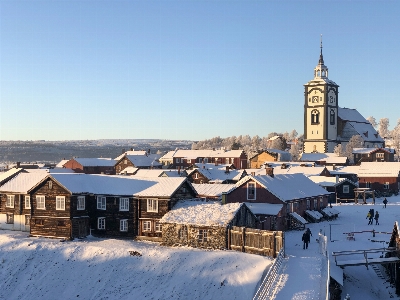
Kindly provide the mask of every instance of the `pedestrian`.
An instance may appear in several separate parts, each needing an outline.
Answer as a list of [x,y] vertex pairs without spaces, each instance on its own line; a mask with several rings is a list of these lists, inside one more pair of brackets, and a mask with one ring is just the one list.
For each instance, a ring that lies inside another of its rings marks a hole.
[[385,209],[386,207],[386,206],[388,202],[388,201],[385,197],[383,201],[384,207]]
[[312,233],[310,229],[308,227],[306,231],[310,238],[311,241],[311,239]]
[[367,219],[369,219],[368,225],[372,224],[373,216],[372,217],[371,212],[370,210],[367,214],[366,220]]
[[303,233],[302,237],[303,245],[303,249],[308,249],[308,244],[310,241],[310,235],[307,231],[307,230]]
[[379,214],[377,210],[375,214],[376,225],[379,225]]

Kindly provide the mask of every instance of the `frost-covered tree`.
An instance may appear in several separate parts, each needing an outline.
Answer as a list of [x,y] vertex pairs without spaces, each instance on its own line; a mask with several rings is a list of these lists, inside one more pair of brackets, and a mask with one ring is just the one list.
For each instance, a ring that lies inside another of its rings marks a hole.
[[260,149],[260,147],[262,139],[257,135],[255,135],[254,137],[253,135],[251,142],[252,142],[251,147],[252,145],[252,150],[256,151]]
[[394,128],[391,132],[392,142],[392,146],[396,151],[397,158],[399,158],[400,152],[399,154],[400,148],[400,120],[399,118],[396,125]]
[[389,119],[387,118],[381,118],[379,122],[379,126],[378,129],[379,135],[383,138],[388,137],[389,135]]
[[338,156],[343,156],[344,154],[343,148],[341,144],[339,144],[335,146],[334,149],[334,153]]
[[292,157],[292,161],[298,161],[300,157],[301,151],[302,153],[302,149],[299,145],[299,143],[296,143],[292,144],[290,149],[289,152],[290,153]]
[[295,140],[298,135],[297,131],[294,129],[290,132],[289,136],[289,140],[291,140],[291,141]]
[[354,148],[360,148],[364,147],[364,142],[363,138],[359,135],[353,135],[347,144],[346,147],[345,155],[349,160],[352,163],[354,163],[353,155],[352,153]]
[[373,127],[376,128],[378,124],[377,124],[376,120],[373,116],[369,116],[366,120],[370,122]]
[[282,138],[277,138],[271,141],[271,147],[270,147],[271,149],[284,150],[286,149],[286,141],[284,144],[284,139]]

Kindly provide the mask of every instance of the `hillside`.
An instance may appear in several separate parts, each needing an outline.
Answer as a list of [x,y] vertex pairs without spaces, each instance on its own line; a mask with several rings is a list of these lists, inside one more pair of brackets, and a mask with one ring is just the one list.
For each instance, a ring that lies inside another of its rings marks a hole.
[[[174,248],[162,247],[155,243],[107,239],[101,239],[90,237],[86,239],[61,242],[59,240],[42,238],[29,238],[26,233],[10,231],[0,231],[0,299],[70,299],[74,298],[85,299],[251,299],[261,276],[264,271],[272,262],[269,258],[231,251],[210,251],[188,248]],[[130,256],[129,250],[139,251],[143,256]]]

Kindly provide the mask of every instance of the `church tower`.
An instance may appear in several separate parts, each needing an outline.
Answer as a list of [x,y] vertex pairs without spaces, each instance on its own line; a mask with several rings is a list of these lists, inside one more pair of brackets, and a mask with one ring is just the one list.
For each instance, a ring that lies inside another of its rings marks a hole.
[[338,126],[338,85],[334,82],[328,79],[328,69],[324,62],[322,50],[322,36],[321,34],[320,55],[318,64],[314,70],[314,79],[304,85],[305,89],[304,96],[305,96],[304,109],[304,140],[303,153],[322,153],[333,152],[334,148],[337,144]]

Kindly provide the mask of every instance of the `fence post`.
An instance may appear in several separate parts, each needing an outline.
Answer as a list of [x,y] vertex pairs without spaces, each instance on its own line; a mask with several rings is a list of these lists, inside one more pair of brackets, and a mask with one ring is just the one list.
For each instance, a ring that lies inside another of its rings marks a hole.
[[245,242],[246,238],[245,233],[246,228],[244,226],[242,229],[242,242],[243,240],[242,248],[242,252],[245,252]]
[[228,245],[227,246],[228,250],[231,250],[231,230],[232,229],[228,228]]
[[277,252],[277,248],[276,250],[277,245],[276,240],[276,232],[273,232],[273,258],[276,258]]

